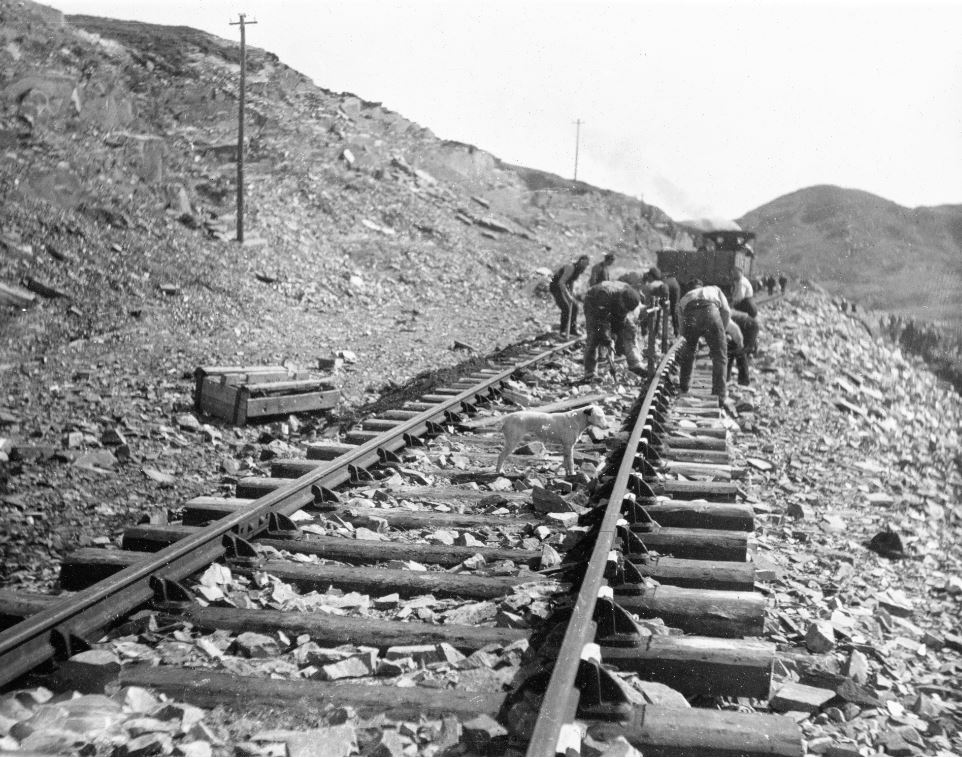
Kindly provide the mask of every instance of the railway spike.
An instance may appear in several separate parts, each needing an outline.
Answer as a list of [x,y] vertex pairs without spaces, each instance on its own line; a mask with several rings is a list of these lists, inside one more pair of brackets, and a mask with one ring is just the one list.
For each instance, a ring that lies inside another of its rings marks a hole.
[[422,439],[415,435],[408,433],[403,433],[403,439],[407,447],[423,447],[424,443]]
[[[626,497],[622,504],[622,513],[626,521],[635,526],[633,534],[637,531],[650,531],[660,527],[660,524],[652,518],[647,509],[635,499]],[[636,525],[644,525],[640,527]]]
[[61,626],[51,630],[50,638],[52,646],[55,652],[55,656],[56,660],[64,661],[75,655],[92,649],[92,646],[88,640],[72,631],[69,627]]
[[643,456],[635,456],[635,468],[646,482],[658,481],[660,477],[659,473]]
[[298,526],[294,521],[284,514],[277,512],[270,512],[268,515],[268,524],[267,535],[272,538],[293,539],[299,539],[303,537],[303,534]]
[[[604,575],[610,586],[619,588],[619,591],[627,586],[628,590],[622,594],[637,594],[644,591],[649,585],[644,576],[633,563],[625,559],[624,554],[616,550],[611,550],[609,554]],[[631,587],[636,587],[636,592],[631,591]]]
[[463,417],[459,413],[449,410],[444,410],[444,416],[446,423],[456,425],[462,423]]
[[426,424],[426,429],[428,434],[432,436],[436,436],[445,433],[446,429],[443,425],[433,421],[427,419]]
[[643,563],[647,563],[650,561],[649,552],[643,541],[630,526],[629,522],[624,519],[620,519],[616,528],[618,537],[621,544],[621,550],[623,555],[631,555],[636,559],[641,558]]
[[644,505],[654,505],[657,501],[656,494],[651,486],[640,476],[635,473],[629,474],[628,488],[636,497],[636,501]]
[[340,502],[340,497],[332,490],[322,485],[311,485],[311,493],[314,499],[313,506],[324,508],[327,504]]
[[233,561],[244,562],[252,562],[258,558],[258,554],[251,543],[234,533],[229,532],[224,534],[223,543],[227,557]]
[[196,597],[188,588],[179,582],[165,577],[151,576],[149,582],[150,587],[153,593],[153,598],[152,602],[156,605],[185,604],[196,602]]
[[599,652],[596,658],[590,649],[599,647],[593,643],[586,646],[581,659],[575,683],[580,692],[577,715],[583,719],[607,721],[620,721],[626,719],[632,712],[631,700],[620,681],[602,667]]
[[599,645],[624,648],[640,646],[645,635],[641,633],[640,628],[631,615],[622,607],[613,601],[613,589],[609,586],[604,586],[600,588],[594,611],[594,620],[597,625],[596,636],[595,640]]
[[477,413],[478,406],[477,402],[473,402],[465,400],[461,402],[461,406],[464,413],[471,415],[473,415]]
[[667,470],[667,465],[658,452],[645,439],[640,439],[638,447],[639,452],[648,463],[654,468],[658,470]]
[[393,463],[402,463],[402,458],[392,451],[380,447],[376,450],[380,464]]
[[375,481],[375,477],[365,468],[361,466],[356,466],[349,463],[347,467],[351,484],[355,485],[365,482]]

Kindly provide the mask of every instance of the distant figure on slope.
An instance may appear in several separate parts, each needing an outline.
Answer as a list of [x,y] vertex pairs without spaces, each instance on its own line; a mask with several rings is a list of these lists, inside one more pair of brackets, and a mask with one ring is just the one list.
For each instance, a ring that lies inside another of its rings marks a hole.
[[590,380],[597,378],[595,373],[599,350],[614,351],[625,356],[629,370],[642,376],[646,372],[642,366],[636,340],[636,326],[643,304],[643,298],[635,288],[624,282],[607,281],[589,288],[584,299],[586,326],[586,341],[584,355],[585,379]]
[[774,294],[774,289],[776,285],[776,281],[773,274],[768,274],[765,278],[765,286],[770,297]]
[[733,286],[732,290],[731,305],[733,308],[746,313],[753,318],[757,316],[757,309],[753,299],[754,291],[751,284],[739,267],[734,267],[732,271]]
[[699,339],[704,337],[708,345],[712,363],[712,394],[717,396],[719,406],[724,408],[727,397],[726,379],[727,363],[726,329],[730,320],[731,310],[724,294],[717,286],[710,285],[706,286],[699,280],[695,280],[692,287],[681,299],[678,305],[678,315],[685,341],[678,353],[680,372],[679,383],[681,392],[686,393],[689,389],[696,351]]
[[587,268],[590,260],[587,255],[582,255],[575,262],[563,265],[556,270],[551,280],[549,289],[560,310],[560,332],[564,335],[580,335],[577,324],[579,309],[578,303],[573,294],[573,284],[584,272]]
[[780,272],[778,278],[778,282],[780,289],[783,294],[785,293],[788,280],[786,275]]
[[610,268],[615,259],[615,254],[612,252],[607,252],[602,260],[591,267],[588,284],[589,288],[602,282],[610,280]]

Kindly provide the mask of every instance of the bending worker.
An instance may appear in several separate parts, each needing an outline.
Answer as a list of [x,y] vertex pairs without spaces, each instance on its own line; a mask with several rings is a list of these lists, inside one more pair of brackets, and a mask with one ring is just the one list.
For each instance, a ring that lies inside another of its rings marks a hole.
[[644,302],[638,291],[629,284],[619,281],[606,281],[589,288],[585,296],[586,341],[584,356],[585,379],[596,379],[595,372],[599,349],[615,350],[615,354],[624,354],[629,370],[640,375],[645,375],[636,341],[636,325]]
[[573,263],[563,265],[555,271],[550,283],[549,290],[560,310],[560,332],[566,335],[571,334],[576,335],[580,333],[577,327],[578,312],[579,310],[578,303],[573,294],[573,284],[584,272],[587,268],[590,260],[587,255],[582,255]]
[[678,352],[680,372],[679,382],[681,392],[685,393],[689,389],[696,349],[700,338],[704,337],[708,345],[712,364],[712,394],[717,396],[719,406],[724,408],[727,397],[726,379],[727,363],[726,329],[730,319],[731,310],[724,294],[717,286],[710,285],[706,286],[699,280],[695,280],[691,289],[679,300],[678,315],[685,341]]

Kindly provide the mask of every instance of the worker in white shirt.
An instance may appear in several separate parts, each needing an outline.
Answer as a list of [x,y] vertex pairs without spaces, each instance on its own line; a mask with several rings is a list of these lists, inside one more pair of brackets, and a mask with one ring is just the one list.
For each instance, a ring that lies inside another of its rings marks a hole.
[[731,306],[735,309],[746,313],[753,318],[757,318],[757,309],[753,299],[754,294],[754,290],[750,282],[739,267],[735,267],[732,273],[733,285],[731,301]]
[[695,280],[691,289],[679,301],[677,311],[684,341],[678,353],[680,373],[679,382],[681,392],[686,393],[689,389],[695,354],[699,340],[704,337],[708,346],[712,364],[712,394],[718,397],[719,407],[726,407],[727,393],[726,383],[727,361],[726,331],[731,312],[728,301],[721,289],[712,285],[705,286],[700,280]]

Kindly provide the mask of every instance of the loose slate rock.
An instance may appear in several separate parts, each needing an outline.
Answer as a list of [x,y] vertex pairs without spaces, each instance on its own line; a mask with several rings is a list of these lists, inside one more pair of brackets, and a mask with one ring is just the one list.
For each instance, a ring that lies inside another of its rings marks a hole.
[[784,682],[769,700],[769,704],[772,709],[779,712],[792,711],[798,711],[810,713],[815,713],[824,705],[836,696],[836,692],[832,690],[805,685],[797,682]]

